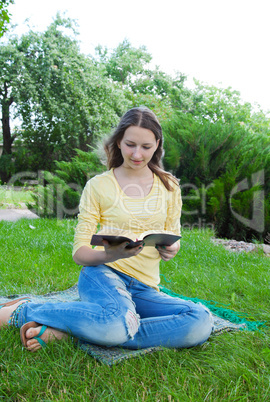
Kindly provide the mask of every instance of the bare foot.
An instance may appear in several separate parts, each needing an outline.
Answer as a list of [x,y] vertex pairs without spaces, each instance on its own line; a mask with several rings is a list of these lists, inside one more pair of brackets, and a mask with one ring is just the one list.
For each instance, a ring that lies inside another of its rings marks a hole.
[[[28,340],[27,340],[26,344],[26,348],[30,351],[34,352],[41,348],[43,348],[42,347],[38,341],[38,340],[34,339],[35,336],[39,336],[39,334],[42,328],[42,325],[35,327],[31,327],[26,331],[25,335]],[[41,335],[40,339],[41,339],[47,344],[48,342],[60,340],[65,339],[69,336],[65,333],[50,327],[47,327],[44,333]]]
[[2,307],[0,310],[0,328],[8,324],[8,320],[9,320],[14,310],[21,304],[26,302],[26,300],[21,300],[16,303],[9,306]]

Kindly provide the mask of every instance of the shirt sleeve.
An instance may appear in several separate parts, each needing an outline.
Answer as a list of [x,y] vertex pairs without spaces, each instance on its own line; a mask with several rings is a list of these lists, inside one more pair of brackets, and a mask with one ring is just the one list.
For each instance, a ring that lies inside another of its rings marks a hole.
[[87,182],[87,183],[83,191],[80,202],[79,208],[78,223],[75,232],[73,251],[72,255],[74,255],[78,249],[82,246],[87,246],[92,249],[90,242],[92,235],[96,233],[97,227],[100,220],[100,212],[99,195],[95,187],[94,180],[92,179]]
[[165,224],[165,230],[170,231],[178,235],[180,235],[180,221],[182,205],[181,193],[180,188],[179,186],[175,186],[174,191],[170,192],[169,190],[169,197],[167,209],[167,216]]

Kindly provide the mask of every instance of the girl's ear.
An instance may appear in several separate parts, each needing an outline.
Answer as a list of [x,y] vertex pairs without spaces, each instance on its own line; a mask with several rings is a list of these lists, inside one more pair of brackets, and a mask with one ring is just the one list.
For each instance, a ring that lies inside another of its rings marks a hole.
[[160,139],[158,139],[156,143],[156,151],[158,147],[160,142]]

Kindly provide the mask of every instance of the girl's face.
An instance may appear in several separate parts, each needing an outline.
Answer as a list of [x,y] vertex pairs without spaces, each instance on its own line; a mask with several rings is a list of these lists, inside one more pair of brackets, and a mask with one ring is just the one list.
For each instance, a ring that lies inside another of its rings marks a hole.
[[124,160],[122,165],[127,168],[139,170],[147,166],[156,150],[159,144],[159,140],[156,140],[154,133],[151,130],[140,127],[134,126],[129,126],[126,130],[122,139],[118,145],[121,151]]

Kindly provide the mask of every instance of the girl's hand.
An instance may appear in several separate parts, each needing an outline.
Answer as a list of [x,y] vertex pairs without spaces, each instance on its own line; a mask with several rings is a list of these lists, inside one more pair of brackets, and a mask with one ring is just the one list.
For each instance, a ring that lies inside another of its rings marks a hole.
[[176,255],[180,248],[180,244],[179,242],[175,242],[170,246],[156,246],[156,248],[158,251],[162,260],[167,261],[168,261],[174,257]]
[[107,256],[109,261],[115,261],[119,259],[129,258],[133,256],[135,256],[140,253],[143,248],[143,246],[142,245],[132,248],[127,249],[126,247],[129,243],[125,242],[120,244],[120,245],[111,246],[107,241],[103,240],[103,245],[105,250],[106,256]]

